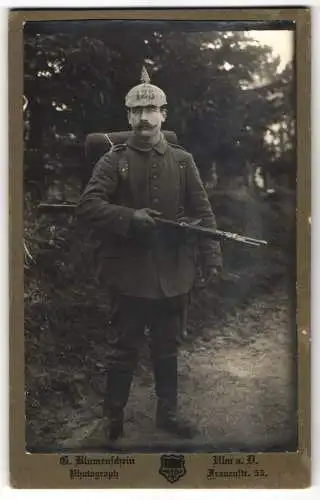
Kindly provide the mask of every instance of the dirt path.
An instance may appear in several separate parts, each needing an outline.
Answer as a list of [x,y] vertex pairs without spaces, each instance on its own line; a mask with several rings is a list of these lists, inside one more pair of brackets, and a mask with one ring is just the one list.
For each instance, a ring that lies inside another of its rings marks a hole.
[[[155,429],[154,416],[156,403],[151,374],[143,379],[135,378],[130,398],[126,410],[125,435],[117,444],[118,451],[139,450],[168,451],[198,449],[221,451],[238,450],[248,450],[252,451],[288,449],[295,437],[295,411],[293,363],[290,321],[287,296],[280,290],[275,294],[256,299],[247,307],[237,312],[217,331],[214,327],[207,328],[205,339],[199,339],[180,353],[180,402],[181,412],[188,416],[199,427],[199,435],[193,440],[179,440]],[[56,445],[66,450],[98,451],[104,449],[100,415],[102,400],[93,394],[87,399],[83,399],[78,408],[71,411],[65,410],[65,422],[61,427]]]

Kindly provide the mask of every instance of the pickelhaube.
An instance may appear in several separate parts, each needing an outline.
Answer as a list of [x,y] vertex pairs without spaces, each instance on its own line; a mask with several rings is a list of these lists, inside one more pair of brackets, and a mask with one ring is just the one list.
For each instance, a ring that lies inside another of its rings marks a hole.
[[141,80],[142,83],[134,87],[130,90],[126,96],[125,101],[126,107],[131,108],[139,106],[155,106],[160,107],[166,105],[167,101],[166,96],[162,89],[150,83],[150,78],[147,71],[145,67],[142,67]]

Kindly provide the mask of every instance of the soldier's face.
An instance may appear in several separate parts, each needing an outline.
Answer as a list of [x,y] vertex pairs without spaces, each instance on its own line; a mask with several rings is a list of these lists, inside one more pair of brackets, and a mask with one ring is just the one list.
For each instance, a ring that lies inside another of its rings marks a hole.
[[153,137],[160,131],[162,124],[166,118],[166,111],[156,106],[140,106],[132,108],[128,111],[128,120],[134,132],[142,137],[147,138]]

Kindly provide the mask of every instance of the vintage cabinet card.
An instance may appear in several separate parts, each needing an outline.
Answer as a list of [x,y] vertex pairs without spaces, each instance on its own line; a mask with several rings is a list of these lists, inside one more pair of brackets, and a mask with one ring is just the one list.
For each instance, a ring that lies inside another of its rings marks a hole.
[[303,8],[259,9],[11,10],[9,19],[10,242],[11,312],[10,347],[10,467],[13,488],[304,488],[310,485],[310,346],[309,284],[310,262],[310,10]]

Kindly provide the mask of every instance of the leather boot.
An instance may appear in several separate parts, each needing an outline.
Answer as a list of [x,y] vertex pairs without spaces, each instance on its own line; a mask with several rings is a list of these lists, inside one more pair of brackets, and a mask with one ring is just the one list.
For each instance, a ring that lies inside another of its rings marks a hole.
[[158,399],[156,422],[157,427],[166,431],[184,438],[193,438],[197,433],[197,429],[188,421],[177,414],[177,381],[178,377],[177,368],[177,357],[175,356],[169,357],[154,361],[154,368],[156,392]]
[[106,394],[103,407],[103,415],[105,419],[105,435],[108,441],[115,441],[123,435],[124,408],[128,400],[133,374],[133,372],[128,369],[114,367],[108,371],[107,376]]

